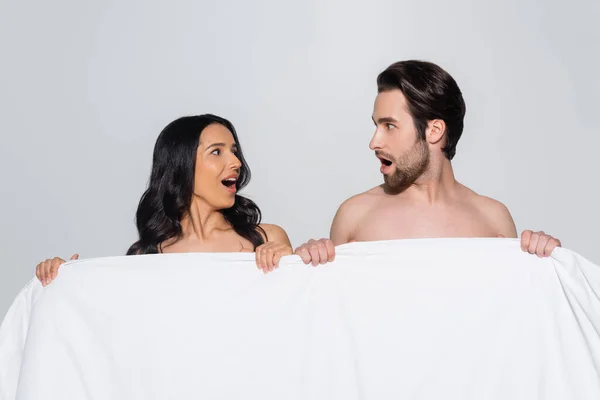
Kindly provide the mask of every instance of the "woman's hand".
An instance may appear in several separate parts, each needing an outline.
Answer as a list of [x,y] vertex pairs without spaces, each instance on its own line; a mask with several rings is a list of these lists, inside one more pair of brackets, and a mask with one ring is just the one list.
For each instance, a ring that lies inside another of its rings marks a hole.
[[[48,285],[51,281],[55,279],[57,275],[59,267],[66,262],[66,261],[58,257],[54,257],[56,258],[46,260],[38,264],[36,268],[36,275],[44,287]],[[69,260],[77,260],[79,256],[78,254],[74,254]]]
[[291,246],[286,243],[271,241],[257,247],[255,251],[256,257],[256,261],[258,268],[262,270],[265,274],[272,271],[277,268],[281,257],[293,254],[293,250]]

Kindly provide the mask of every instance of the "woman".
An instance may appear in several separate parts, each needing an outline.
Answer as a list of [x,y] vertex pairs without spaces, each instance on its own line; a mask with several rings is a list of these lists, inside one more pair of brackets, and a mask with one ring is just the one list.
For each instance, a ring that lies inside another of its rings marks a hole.
[[[282,256],[292,254],[292,247],[286,232],[277,225],[261,224],[261,211],[253,201],[236,193],[250,182],[250,170],[244,158],[235,129],[229,121],[211,114],[180,118],[167,125],[158,137],[154,150],[152,170],[148,188],[142,196],[136,214],[136,224],[140,238],[127,250],[127,255],[196,252],[255,252],[258,267],[265,273],[274,270]],[[55,257],[38,264],[35,273],[45,287],[57,276],[59,266],[66,261]],[[75,254],[71,259],[79,258]]]

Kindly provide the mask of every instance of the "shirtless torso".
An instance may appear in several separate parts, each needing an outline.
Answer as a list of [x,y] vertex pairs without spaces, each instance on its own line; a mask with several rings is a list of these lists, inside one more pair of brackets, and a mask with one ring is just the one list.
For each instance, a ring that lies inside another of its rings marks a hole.
[[337,245],[353,241],[369,241],[414,238],[465,237],[518,237],[511,214],[503,204],[491,198],[479,195],[457,182],[446,193],[443,200],[430,203],[417,198],[409,191],[398,194],[387,194],[381,185],[347,199],[340,207],[332,224],[330,239]]
[[[339,207],[331,227],[330,239],[310,240],[296,249],[296,253],[307,263],[318,264],[333,261],[335,252],[334,246],[354,241],[372,241],[425,238],[438,238],[517,237],[515,225],[507,208],[500,202],[478,194],[456,181],[451,163],[463,130],[466,107],[461,92],[453,78],[437,65],[421,61],[409,60],[392,64],[377,77],[378,92],[371,117],[376,128],[368,146],[379,160],[384,184],[354,196],[347,200]],[[522,250],[546,257],[561,242],[542,232],[524,231],[521,237]]]

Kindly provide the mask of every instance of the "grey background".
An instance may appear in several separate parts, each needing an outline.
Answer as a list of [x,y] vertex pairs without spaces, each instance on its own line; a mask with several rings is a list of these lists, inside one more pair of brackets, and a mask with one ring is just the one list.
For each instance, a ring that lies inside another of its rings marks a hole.
[[0,2],[0,120],[1,222],[0,313],[2,317],[20,288],[31,278],[37,262],[56,255],[67,257],[78,251],[84,258],[124,253],[135,237],[134,212],[149,175],[152,150],[157,135],[168,122],[183,115],[213,112],[233,121],[253,172],[253,181],[244,193],[259,203],[266,221],[285,227],[295,246],[311,237],[327,237],[333,213],[345,198],[381,183],[378,162],[367,147],[373,130],[370,116],[376,91],[375,76],[393,61],[416,58],[437,62],[458,80],[467,102],[466,128],[454,162],[457,179],[478,192],[501,200],[510,208],[519,229],[542,229],[560,238],[565,246],[600,264],[596,247],[599,243],[598,139],[597,108],[600,103],[599,2],[579,0],[570,2],[521,0],[504,2],[374,0],[358,2],[336,1],[122,1],[40,0],[31,2],[7,1]]

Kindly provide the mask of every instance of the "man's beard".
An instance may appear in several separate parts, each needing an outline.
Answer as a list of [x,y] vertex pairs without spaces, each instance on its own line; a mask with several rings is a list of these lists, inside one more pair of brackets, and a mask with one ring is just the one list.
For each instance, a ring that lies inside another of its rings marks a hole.
[[384,175],[384,181],[388,188],[393,192],[399,192],[411,185],[428,169],[430,161],[430,152],[425,140],[419,139],[418,138],[413,148],[394,161],[395,167],[395,171],[391,174]]

